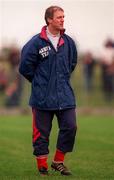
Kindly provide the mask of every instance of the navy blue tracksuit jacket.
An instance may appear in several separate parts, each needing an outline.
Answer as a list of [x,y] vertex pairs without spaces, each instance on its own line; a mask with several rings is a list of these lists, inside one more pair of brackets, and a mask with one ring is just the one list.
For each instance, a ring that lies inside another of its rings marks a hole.
[[52,44],[47,37],[46,32],[46,27],[45,25],[42,29],[41,33],[36,35],[23,47],[21,55],[21,60],[19,70],[22,75],[32,83],[32,90],[30,99],[29,103],[32,107],[41,109],[42,110],[58,110],[70,108],[74,108],[76,106],[74,94],[70,84],[70,76],[76,65],[77,61],[77,52],[76,47],[74,42],[69,36],[64,33],[61,33],[61,36],[59,40],[58,46],[56,51]]

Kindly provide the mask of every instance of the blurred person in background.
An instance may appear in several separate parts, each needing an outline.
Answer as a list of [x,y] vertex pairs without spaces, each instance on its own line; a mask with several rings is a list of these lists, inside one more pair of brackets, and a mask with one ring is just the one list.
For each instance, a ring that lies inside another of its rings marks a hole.
[[112,99],[114,100],[114,45],[114,41],[112,41],[112,46],[113,50],[112,48],[113,53],[112,58],[112,62],[109,66],[107,71],[112,77],[112,89],[113,93],[112,97],[113,97]]
[[90,92],[93,88],[93,78],[94,72],[95,60],[91,52],[89,51],[87,51],[83,56],[82,62],[83,60],[82,64],[83,62],[83,71],[84,83],[84,87],[87,92],[89,91]]
[[8,75],[7,60],[7,52],[6,48],[3,48],[3,46],[0,50],[0,92],[3,92],[4,93],[6,87],[8,82]]
[[16,107],[20,106],[21,98],[23,86],[23,81],[21,76],[18,71],[18,67],[20,58],[20,52],[19,48],[18,48],[14,46],[12,46],[11,48],[10,46],[8,57],[8,62],[10,66],[10,72],[7,85],[5,91],[6,97],[5,102],[5,106],[8,107]]
[[113,85],[114,81],[113,68],[114,58],[114,54],[113,41],[111,39],[107,39],[104,44],[104,46],[101,57],[101,71],[102,69],[101,73],[102,83],[103,83],[102,85],[106,100],[110,102],[111,101],[113,100],[114,84]]
[[52,126],[52,121],[55,113],[57,117],[59,127],[59,131],[56,149],[56,151],[51,165],[52,169],[59,171],[63,175],[71,175],[71,172],[64,165],[64,159],[67,152],[71,152],[73,149],[76,133],[77,126],[76,125],[76,117],[75,108],[76,106],[74,94],[70,84],[70,78],[71,74],[75,67],[77,63],[77,52],[75,44],[73,40],[69,36],[65,34],[64,25],[64,10],[60,7],[56,6],[52,6],[47,8],[45,12],[45,20],[47,25],[43,27],[40,33],[36,35],[23,47],[21,57],[21,61],[19,70],[22,75],[32,84],[32,91],[30,99],[30,106],[32,107],[33,117],[33,146],[34,150],[33,154],[36,156],[37,164],[38,169],[41,175],[48,175],[48,166],[47,162],[49,151],[48,147],[49,145],[49,137]]
[[4,92],[4,91],[6,88],[8,81],[8,77],[4,67],[1,62],[0,67],[0,92]]

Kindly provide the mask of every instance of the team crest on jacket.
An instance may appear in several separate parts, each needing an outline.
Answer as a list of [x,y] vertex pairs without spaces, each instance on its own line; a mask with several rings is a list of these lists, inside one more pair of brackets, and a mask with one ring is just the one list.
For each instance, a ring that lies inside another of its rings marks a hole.
[[51,51],[51,47],[50,46],[46,46],[44,47],[40,49],[39,48],[39,53],[42,57],[43,58],[47,57],[49,54],[50,49]]

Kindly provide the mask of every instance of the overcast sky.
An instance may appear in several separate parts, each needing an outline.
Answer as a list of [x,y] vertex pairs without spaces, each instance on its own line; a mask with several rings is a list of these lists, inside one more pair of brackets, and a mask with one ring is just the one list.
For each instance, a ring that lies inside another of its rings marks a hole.
[[114,0],[56,0],[58,1],[52,0],[0,0],[0,40],[1,45],[15,41],[21,46],[34,35],[40,32],[43,25],[45,25],[44,16],[45,10],[48,6],[53,5],[59,5],[64,9],[65,13],[65,25],[66,33],[74,38],[78,44],[79,48],[82,50],[89,50],[89,49],[97,51],[101,48],[104,40],[108,37],[114,38]]

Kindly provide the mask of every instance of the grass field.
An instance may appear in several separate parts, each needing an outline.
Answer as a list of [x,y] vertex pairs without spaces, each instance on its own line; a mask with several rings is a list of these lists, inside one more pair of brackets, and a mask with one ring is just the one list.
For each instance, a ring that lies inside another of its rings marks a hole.
[[[19,116],[4,116],[0,117],[0,180],[29,180],[48,179],[52,180],[53,179],[57,179],[61,180],[63,179],[92,180],[96,180],[94,179],[102,180],[102,179],[106,180],[110,180],[114,179],[114,118],[111,116],[102,116],[104,115],[96,116],[91,116],[78,115],[78,124],[77,143],[75,144],[74,151],[66,156],[65,164],[72,170],[73,175],[70,177],[62,177],[58,172],[53,172],[49,169],[51,175],[48,177],[40,177],[37,172],[36,163],[32,154],[32,149],[31,142],[32,138],[31,117],[27,115],[25,116],[17,115]],[[52,132],[50,138],[50,145],[49,164],[50,166],[56,145],[56,138],[58,130],[56,121],[56,117],[53,122],[53,127]]]

